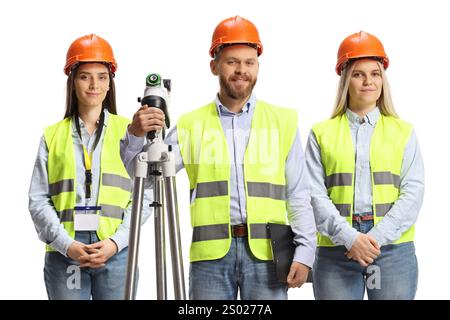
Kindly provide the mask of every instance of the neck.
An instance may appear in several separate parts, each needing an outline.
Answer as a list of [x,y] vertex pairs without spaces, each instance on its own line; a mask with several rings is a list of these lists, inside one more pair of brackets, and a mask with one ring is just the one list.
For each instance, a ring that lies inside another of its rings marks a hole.
[[372,104],[374,105],[366,106],[349,106],[349,109],[355,113],[362,118],[363,117],[367,115],[369,113],[376,108],[376,104]]
[[221,93],[219,93],[219,99],[223,105],[224,105],[232,112],[237,113],[241,112],[244,106],[250,97],[250,96],[240,99],[236,99],[232,98],[225,94]]
[[80,106],[78,107],[79,117],[82,119],[89,134],[92,134],[95,129],[97,125],[97,122],[100,117],[101,112],[102,110],[102,106],[94,107],[95,108],[78,105]]

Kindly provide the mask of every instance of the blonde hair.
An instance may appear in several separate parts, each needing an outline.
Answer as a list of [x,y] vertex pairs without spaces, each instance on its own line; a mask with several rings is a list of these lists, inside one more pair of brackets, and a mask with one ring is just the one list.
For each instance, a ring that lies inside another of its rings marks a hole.
[[[345,113],[348,107],[349,95],[349,87],[351,76],[353,72],[356,59],[348,64],[342,72],[341,75],[338,87],[338,89],[333,112],[331,118],[334,118],[341,115]],[[379,107],[380,113],[386,116],[392,116],[396,118],[400,118],[399,117],[395,110],[392,99],[390,87],[387,78],[383,65],[378,61],[376,61],[382,76],[382,91],[380,97],[377,101],[377,106]]]

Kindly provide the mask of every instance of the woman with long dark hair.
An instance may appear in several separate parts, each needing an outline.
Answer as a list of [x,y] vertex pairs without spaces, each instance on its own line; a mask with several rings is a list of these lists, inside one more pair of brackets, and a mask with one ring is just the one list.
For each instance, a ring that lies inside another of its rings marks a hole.
[[[29,209],[40,239],[47,244],[44,272],[45,282],[49,299],[123,299],[126,273],[128,237],[129,229],[129,215],[131,208],[131,181],[120,158],[120,141],[124,136],[130,120],[117,115],[115,93],[114,76],[117,66],[112,49],[107,41],[92,34],[75,40],[69,48],[64,72],[68,76],[67,87],[66,110],[64,120],[45,128],[34,169],[29,194]],[[158,130],[163,122],[155,120],[154,125]]]

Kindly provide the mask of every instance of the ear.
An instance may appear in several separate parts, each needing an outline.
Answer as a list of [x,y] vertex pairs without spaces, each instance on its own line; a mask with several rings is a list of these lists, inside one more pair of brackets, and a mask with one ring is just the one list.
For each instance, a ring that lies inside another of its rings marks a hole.
[[213,75],[217,76],[218,74],[217,65],[215,60],[211,60],[210,63],[210,69]]

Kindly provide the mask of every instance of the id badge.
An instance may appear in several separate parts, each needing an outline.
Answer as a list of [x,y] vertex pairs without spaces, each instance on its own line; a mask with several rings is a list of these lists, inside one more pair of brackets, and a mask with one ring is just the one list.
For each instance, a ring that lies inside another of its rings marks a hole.
[[75,207],[74,212],[74,231],[97,231],[99,224],[99,214],[91,213],[101,209],[100,207]]

